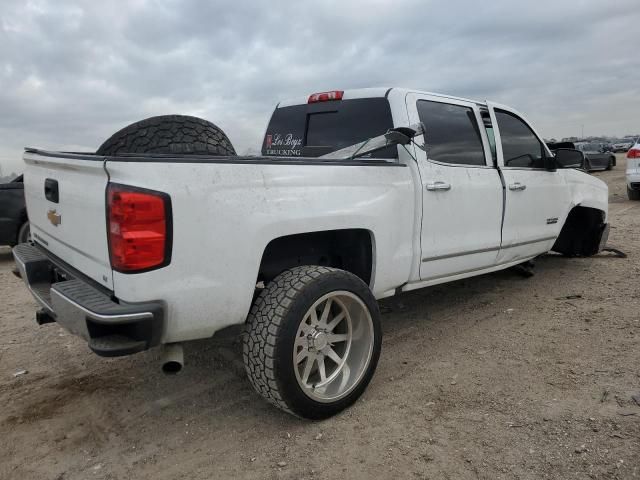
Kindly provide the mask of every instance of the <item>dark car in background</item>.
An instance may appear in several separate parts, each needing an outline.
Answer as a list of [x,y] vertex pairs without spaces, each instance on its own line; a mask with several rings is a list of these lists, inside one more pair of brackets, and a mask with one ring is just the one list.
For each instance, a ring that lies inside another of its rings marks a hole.
[[0,245],[6,245],[13,246],[17,244],[26,242],[29,238],[30,232],[25,203],[23,177],[22,175],[7,183],[0,183]]
[[575,144],[575,148],[583,152],[585,156],[585,163],[584,167],[586,171],[611,170],[616,164],[616,157],[605,144],[593,142],[580,142]]

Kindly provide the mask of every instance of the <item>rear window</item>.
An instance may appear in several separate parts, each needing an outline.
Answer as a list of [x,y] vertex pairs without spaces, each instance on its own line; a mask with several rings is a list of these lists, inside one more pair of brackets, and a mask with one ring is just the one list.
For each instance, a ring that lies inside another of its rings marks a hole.
[[[285,107],[276,109],[269,123],[262,147],[262,154],[268,156],[296,156],[317,157],[382,134],[394,126],[388,101],[384,98],[368,98],[325,102]],[[393,146],[373,153],[369,156],[379,158],[398,158],[397,146]]]

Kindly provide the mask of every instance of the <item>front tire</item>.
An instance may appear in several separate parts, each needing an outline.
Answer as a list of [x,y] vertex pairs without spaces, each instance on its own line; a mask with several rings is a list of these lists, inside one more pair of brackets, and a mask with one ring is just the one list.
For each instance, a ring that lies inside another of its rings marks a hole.
[[255,390],[276,407],[303,418],[322,419],[334,415],[354,403],[365,390],[375,372],[381,349],[380,315],[377,303],[368,287],[361,279],[346,271],[320,266],[301,266],[285,271],[268,284],[255,301],[248,318],[243,344],[243,358],[247,374]]

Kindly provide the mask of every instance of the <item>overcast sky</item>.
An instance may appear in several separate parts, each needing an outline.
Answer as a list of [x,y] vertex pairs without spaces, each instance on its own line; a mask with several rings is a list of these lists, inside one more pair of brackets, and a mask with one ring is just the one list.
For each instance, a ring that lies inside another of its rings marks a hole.
[[22,148],[27,145],[59,149],[95,150],[110,134],[129,123],[153,115],[175,113],[197,115],[214,122],[225,130],[239,153],[258,148],[270,114],[279,99],[326,90],[373,86],[400,86],[509,104],[526,114],[543,136],[556,138],[582,133],[619,135],[640,133],[640,4],[639,0],[593,1],[407,1],[249,2],[218,2],[211,0],[128,0],[124,1],[0,0],[0,164],[4,173],[20,170]]

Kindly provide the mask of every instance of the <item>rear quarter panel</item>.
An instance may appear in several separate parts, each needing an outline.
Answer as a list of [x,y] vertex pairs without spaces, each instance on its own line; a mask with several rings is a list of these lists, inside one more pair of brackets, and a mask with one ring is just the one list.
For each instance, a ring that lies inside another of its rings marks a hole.
[[244,322],[250,308],[262,255],[268,243],[278,237],[299,233],[338,229],[359,228],[371,231],[374,247],[374,259],[372,288],[376,296],[383,296],[391,289],[407,281],[413,260],[412,237],[414,226],[414,186],[408,167],[198,163],[107,162],[110,181],[162,191],[170,194],[173,211],[173,247],[171,264],[161,269],[141,274],[125,274],[114,272],[114,292],[118,298],[127,301],[164,300],[167,306],[168,320],[163,341],[172,342],[207,337],[223,327]]

